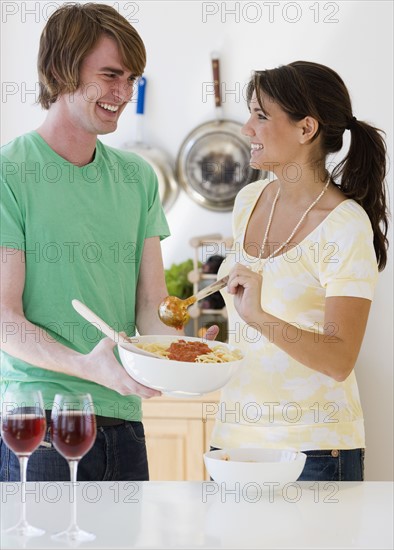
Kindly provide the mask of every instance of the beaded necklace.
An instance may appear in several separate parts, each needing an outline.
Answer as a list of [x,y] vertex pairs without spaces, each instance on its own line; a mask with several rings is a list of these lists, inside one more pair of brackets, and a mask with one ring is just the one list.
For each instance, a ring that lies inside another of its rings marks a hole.
[[294,236],[296,232],[305,219],[307,215],[310,211],[318,202],[322,197],[327,190],[328,186],[330,182],[330,178],[329,176],[323,189],[316,199],[310,205],[303,214],[291,233],[287,240],[284,242],[266,258],[262,258],[266,244],[267,244],[268,235],[271,225],[274,212],[280,193],[280,189],[279,188],[274,199],[263,240],[260,250],[259,256],[259,260],[264,260],[264,262],[269,260],[280,252],[291,240]]

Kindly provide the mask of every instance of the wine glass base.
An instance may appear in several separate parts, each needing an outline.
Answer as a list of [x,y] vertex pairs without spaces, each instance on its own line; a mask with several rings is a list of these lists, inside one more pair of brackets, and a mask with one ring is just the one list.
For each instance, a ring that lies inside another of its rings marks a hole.
[[70,541],[92,541],[97,537],[93,534],[83,530],[77,527],[75,528],[70,528],[64,531],[58,533],[51,536],[51,539],[55,541],[61,541],[65,542]]
[[20,523],[1,532],[2,536],[3,535],[22,537],[36,537],[41,536],[45,534],[45,530],[35,527],[29,524],[24,522],[25,523]]

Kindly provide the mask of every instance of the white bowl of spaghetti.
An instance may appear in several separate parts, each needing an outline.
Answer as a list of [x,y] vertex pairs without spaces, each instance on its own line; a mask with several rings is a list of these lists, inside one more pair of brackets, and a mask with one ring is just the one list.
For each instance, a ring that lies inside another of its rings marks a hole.
[[[123,347],[121,342],[118,346],[120,358],[125,369],[130,376],[143,385],[158,390],[167,395],[183,398],[197,396],[215,391],[223,387],[241,366],[243,362],[243,356],[241,352],[228,344],[220,342],[203,340],[196,337],[160,335],[148,335],[133,338],[134,345],[158,355],[157,359],[153,357],[145,356],[131,351]],[[182,360],[183,356],[188,360]]]

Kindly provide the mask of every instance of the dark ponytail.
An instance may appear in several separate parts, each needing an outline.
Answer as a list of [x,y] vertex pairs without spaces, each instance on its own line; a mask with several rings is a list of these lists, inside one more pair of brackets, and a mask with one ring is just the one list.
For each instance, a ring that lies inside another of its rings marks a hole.
[[356,201],[364,208],[370,219],[374,235],[374,247],[380,272],[386,266],[388,242],[387,236],[388,224],[388,215],[386,203],[386,192],[384,182],[386,175],[386,146],[380,130],[364,122],[352,119],[349,129],[351,133],[351,139],[348,152],[344,159],[335,167],[332,173],[332,178],[341,182],[339,187],[346,196]]
[[279,104],[292,120],[298,121],[310,115],[319,122],[319,128],[315,140],[319,135],[323,156],[340,151],[343,145],[343,134],[347,128],[351,133],[350,146],[346,156],[332,171],[332,179],[345,195],[359,203],[365,210],[370,220],[374,236],[374,245],[379,271],[383,270],[386,264],[388,243],[387,235],[388,225],[388,212],[386,202],[385,180],[386,172],[386,145],[381,131],[364,122],[357,120],[353,115],[349,93],[341,77],[327,66],[305,61],[298,61],[274,69],[255,72],[247,88],[247,99],[249,103],[254,91],[262,108],[261,93],[266,94]]

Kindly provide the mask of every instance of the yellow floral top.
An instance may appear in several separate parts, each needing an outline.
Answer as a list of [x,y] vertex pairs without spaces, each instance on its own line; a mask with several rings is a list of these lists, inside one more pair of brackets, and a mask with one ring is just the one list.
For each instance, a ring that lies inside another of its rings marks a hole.
[[[351,449],[365,447],[364,423],[358,388],[354,372],[343,382],[337,382],[330,377],[308,368],[291,357],[250,325],[246,324],[236,312],[231,295],[223,291],[229,317],[229,342],[247,353],[245,364],[222,391],[211,442],[216,447],[260,446],[270,448],[292,448],[298,450]],[[224,277],[236,262],[262,269],[263,279],[261,304],[265,311],[285,321],[290,329],[285,337],[295,340],[298,336],[290,325],[323,334],[325,298],[332,296],[353,296],[372,300],[378,272],[370,221],[362,207],[352,200],[344,200],[299,244],[281,255],[265,261],[246,254],[243,247],[248,220],[259,197],[269,180],[252,182],[239,192],[234,206],[233,221],[234,243],[219,271],[218,277]]]

